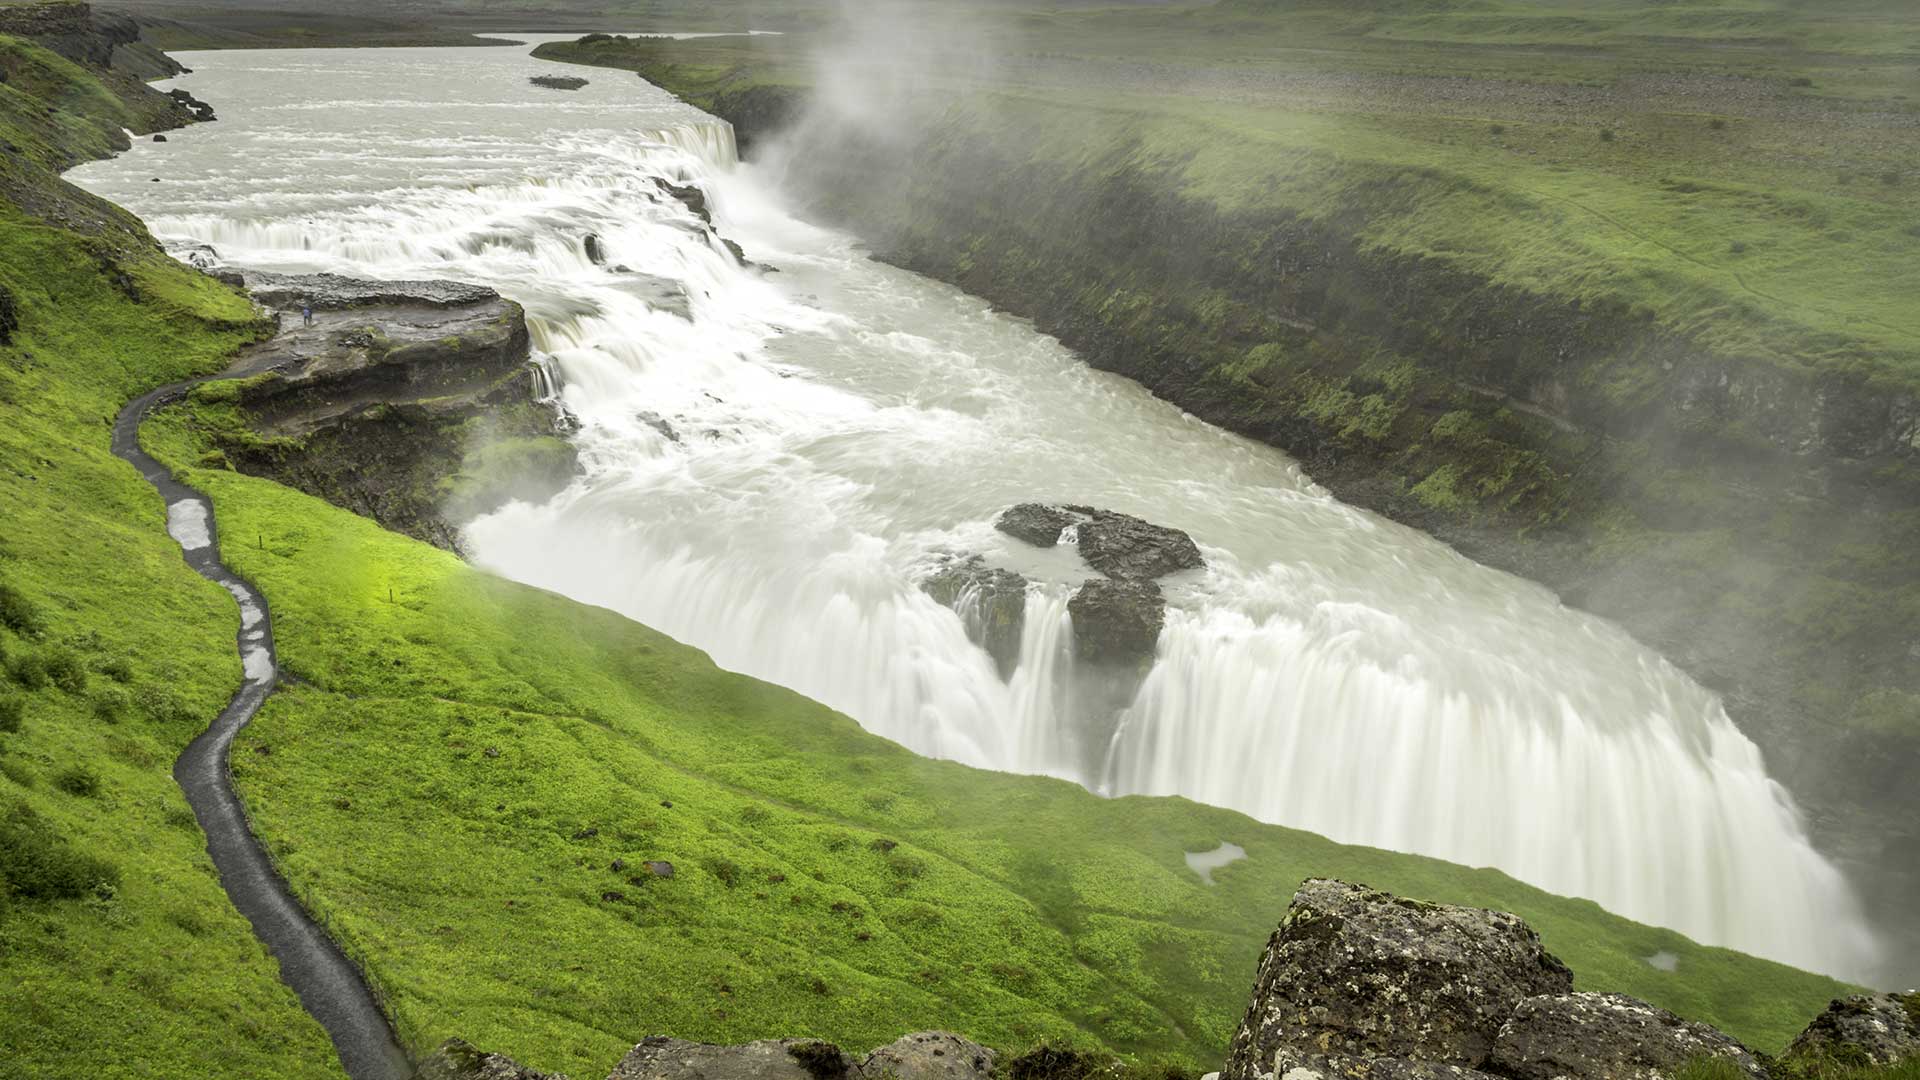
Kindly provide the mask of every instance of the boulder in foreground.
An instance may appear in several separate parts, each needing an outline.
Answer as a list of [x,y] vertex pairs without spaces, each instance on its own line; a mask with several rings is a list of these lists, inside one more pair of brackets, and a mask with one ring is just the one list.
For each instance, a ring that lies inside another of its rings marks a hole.
[[1343,882],[1315,878],[1302,884],[1260,962],[1251,1004],[1231,1044],[1224,1080],[1277,1080],[1289,1072],[1279,1066],[1304,1054],[1348,1058],[1398,1058],[1473,1070],[1487,1063],[1502,1026],[1527,998],[1571,993],[1573,973],[1543,948],[1536,933],[1517,916],[1499,912],[1418,902]]
[[1856,995],[1834,1001],[1792,1043],[1784,1056],[1791,1061],[1837,1061],[1869,1064],[1885,1067],[1920,1058],[1920,990],[1903,994]]

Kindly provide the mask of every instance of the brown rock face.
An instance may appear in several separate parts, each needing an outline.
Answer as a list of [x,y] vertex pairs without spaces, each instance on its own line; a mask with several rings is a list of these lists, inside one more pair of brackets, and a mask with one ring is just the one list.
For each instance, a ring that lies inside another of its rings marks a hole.
[[1537,934],[1515,915],[1492,911],[1422,903],[1339,881],[1316,879],[1303,883],[1261,960],[1251,1005],[1231,1045],[1224,1080],[1277,1080],[1287,1074],[1287,1062],[1303,1057],[1408,1059],[1424,1065],[1476,1069],[1487,1063],[1502,1026],[1526,998],[1570,993],[1573,974],[1541,946]]

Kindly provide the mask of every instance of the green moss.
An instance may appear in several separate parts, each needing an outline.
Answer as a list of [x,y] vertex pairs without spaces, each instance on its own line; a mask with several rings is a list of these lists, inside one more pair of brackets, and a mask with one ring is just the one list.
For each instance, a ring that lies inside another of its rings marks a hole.
[[1431,509],[1449,512],[1465,512],[1471,509],[1473,502],[1460,491],[1461,471],[1459,466],[1450,463],[1436,468],[1410,490],[1410,494],[1422,505]]
[[24,803],[0,804],[0,892],[22,900],[74,900],[119,883],[121,876],[115,867],[80,850],[55,832],[55,827]]

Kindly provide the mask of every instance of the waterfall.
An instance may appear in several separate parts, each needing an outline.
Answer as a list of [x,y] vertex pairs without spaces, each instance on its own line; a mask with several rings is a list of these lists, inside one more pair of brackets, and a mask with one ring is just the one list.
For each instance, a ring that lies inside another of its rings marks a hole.
[[[212,244],[226,260],[269,269],[483,281],[527,307],[540,391],[575,421],[584,476],[545,505],[510,504],[467,527],[466,547],[492,571],[617,610],[708,651],[720,665],[793,687],[914,750],[979,766],[1063,776],[1105,793],[1179,794],[1334,838],[1481,865],[1694,937],[1840,975],[1864,976],[1874,947],[1846,882],[1810,845],[1794,807],[1713,695],[1608,623],[1565,608],[1544,589],[1473,564],[1432,539],[1336,502],[1278,453],[1199,423],[957,292],[866,259],[849,238],[799,222],[735,155],[732,129],[633,81],[602,81],[536,109],[522,101],[526,59],[506,49],[417,54],[400,88],[376,50],[329,55],[222,54],[197,60],[196,90],[225,103],[223,122],[76,172],[76,179],[140,212],[161,236]],[[1074,655],[1067,597],[1090,573],[1070,548],[1032,549],[991,528],[1002,507],[1025,500],[1096,503],[1191,532],[1210,565],[1165,581],[1170,606],[1155,661],[1131,702],[1116,713]],[[1007,677],[970,637],[965,619],[919,587],[930,559],[972,553],[1029,578],[1018,663]],[[708,196],[718,236],[661,185],[696,183]],[[741,265],[721,235],[779,272]],[[587,235],[598,236],[606,266],[587,257]]]

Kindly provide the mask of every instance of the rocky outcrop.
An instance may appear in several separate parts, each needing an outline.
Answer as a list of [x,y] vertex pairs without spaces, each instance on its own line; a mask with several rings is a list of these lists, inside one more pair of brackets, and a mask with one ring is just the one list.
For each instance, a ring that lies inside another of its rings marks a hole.
[[1023,576],[1012,571],[988,566],[979,555],[947,561],[920,583],[925,592],[960,615],[970,640],[989,654],[1003,678],[1009,678],[1017,666],[1024,629],[1027,582]]
[[1833,1001],[1788,1048],[1785,1057],[1790,1061],[1812,1063],[1834,1061],[1888,1066],[1920,1058],[1920,990],[1902,994],[1857,995]]
[[[281,310],[282,332],[242,352],[229,373],[241,381],[207,386],[200,395],[228,395],[249,420],[249,431],[220,438],[221,454],[238,471],[271,477],[422,540],[457,551],[459,525],[514,498],[543,499],[570,482],[578,463],[555,412],[539,402],[523,312],[490,289],[457,283],[360,281],[329,275],[294,277],[246,272],[256,300]],[[307,327],[297,309],[309,303],[317,314]]]
[[933,1031],[911,1034],[871,1052],[862,1063],[859,1070],[862,1077],[896,1076],[902,1080],[977,1080],[992,1074],[996,1063],[995,1052],[953,1033]]
[[88,3],[53,0],[49,2],[0,5],[0,34],[25,38],[93,72],[142,119],[147,131],[212,118],[212,110],[183,91],[163,94],[145,84],[150,81],[184,73],[187,69],[160,51],[140,41],[140,26],[129,15],[93,9]]
[[1252,1002],[1231,1044],[1223,1080],[1459,1080],[1497,1076],[1515,1080],[1663,1080],[1695,1058],[1721,1057],[1755,1080],[1766,1080],[1756,1057],[1727,1035],[1623,995],[1572,992],[1572,971],[1544,949],[1536,933],[1514,914],[1414,901],[1345,882],[1317,879],[1303,883],[1260,961]]
[[548,1074],[529,1069],[500,1054],[483,1052],[463,1040],[455,1038],[447,1041],[432,1055],[421,1064],[413,1080],[568,1080],[563,1074]]
[[693,184],[677,185],[656,177],[653,182],[665,194],[679,202],[710,228],[713,224],[706,196],[702,189]]
[[1476,1069],[1487,1063],[1502,1025],[1527,998],[1571,992],[1573,973],[1541,947],[1537,934],[1516,916],[1499,912],[1422,903],[1334,880],[1310,880],[1301,886],[1259,964],[1252,1004],[1233,1040],[1224,1078],[1250,1080],[1271,1075],[1276,1052],[1287,1050],[1362,1058],[1403,1058]]
[[177,88],[166,92],[169,96],[191,115],[192,119],[197,122],[210,122],[217,119],[212,106],[196,98],[190,92]]
[[1081,555],[1092,568],[1114,579],[1149,580],[1187,569],[1197,569],[1206,565],[1196,545],[1186,533],[1127,515],[1086,506],[1035,504],[1020,504],[1006,510],[996,521],[996,529],[1037,546],[1052,547],[1070,530]]
[[[1154,581],[1093,579],[1083,584],[1069,600],[1068,609],[1072,619],[1076,659],[1087,664],[1136,669],[1143,675],[1155,656],[1158,638],[1165,622],[1165,601],[1159,586]],[[1130,688],[1124,697],[1132,697]]]
[[13,333],[19,328],[17,302],[12,292],[0,284],[0,345],[11,343]]
[[997,530],[1038,547],[1052,547],[1064,542],[1072,542],[1088,565],[1105,576],[1084,583],[1069,601],[1077,659],[1086,664],[1114,669],[1104,686],[1116,708],[1125,706],[1152,662],[1165,617],[1165,601],[1155,579],[1175,572],[1204,567],[1205,562],[1196,544],[1186,533],[1128,515],[1087,506],[1025,503],[1008,508],[994,521]]
[[1513,1080],[1556,1080],[1563,1077],[1603,1077],[1612,1080],[1659,1080],[1673,1075],[1688,1062],[1698,1058],[1725,1058],[1752,1080],[1767,1080],[1767,1074],[1753,1054],[1733,1039],[1707,1025],[1686,1021],[1667,1011],[1618,993],[1576,993],[1524,1000],[1500,1030],[1491,1059],[1491,1069]]
[[736,1045],[712,1045],[659,1036],[649,1037],[634,1047],[609,1075],[608,1080],[706,1080],[723,1077],[727,1080],[837,1080],[844,1077],[891,1077],[895,1080],[985,1080],[997,1060],[993,1051],[949,1032],[914,1033],[860,1057],[850,1056],[832,1044],[813,1040],[765,1040]]

